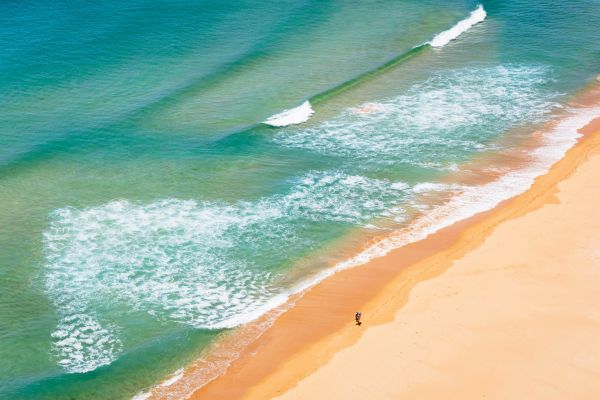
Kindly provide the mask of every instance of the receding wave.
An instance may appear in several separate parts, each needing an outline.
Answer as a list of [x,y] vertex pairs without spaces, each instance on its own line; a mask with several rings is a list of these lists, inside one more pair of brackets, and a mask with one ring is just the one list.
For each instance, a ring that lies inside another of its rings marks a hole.
[[[406,229],[400,230],[384,240],[370,247],[356,256],[339,264],[334,268],[333,272],[363,264],[373,259],[387,254],[394,249],[422,239],[435,232],[454,223],[480,213],[491,209],[503,201],[513,197],[529,189],[534,182],[535,178],[548,171],[551,166],[563,157],[567,150],[573,146],[581,135],[578,130],[589,123],[600,115],[600,107],[583,109],[573,109],[569,111],[570,116],[561,122],[550,132],[546,135],[544,144],[532,152],[533,159],[527,167],[507,173],[496,180],[486,184],[477,186],[465,186],[460,189],[451,201],[429,212]],[[331,271],[323,274],[330,275]]]
[[475,25],[485,20],[487,14],[482,5],[479,5],[469,16],[469,17],[459,22],[450,29],[442,32],[435,36],[429,43],[433,47],[442,47],[446,45],[451,41],[455,39]]
[[305,101],[304,103],[297,107],[291,109],[285,110],[282,112],[272,116],[263,122],[265,124],[276,127],[286,127],[284,126],[299,124],[307,121],[314,112],[309,101]]

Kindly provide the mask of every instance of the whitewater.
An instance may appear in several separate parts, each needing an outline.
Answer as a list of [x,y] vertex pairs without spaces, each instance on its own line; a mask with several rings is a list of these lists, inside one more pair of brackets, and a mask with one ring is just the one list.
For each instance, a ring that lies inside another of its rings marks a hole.
[[[530,188],[536,178],[547,172],[553,164],[562,158],[581,136],[578,131],[600,115],[600,107],[572,108],[559,113],[559,122],[544,134],[542,143],[537,147],[529,151],[529,161],[526,166],[508,171],[493,181],[482,185],[472,185],[424,183],[415,186],[411,189],[414,194],[444,192],[452,194],[448,201],[431,209],[425,214],[406,227],[393,232],[355,255],[296,284],[289,289],[273,297],[261,307],[236,320],[237,323],[249,323],[268,312],[279,308],[278,312],[272,314],[270,320],[263,323],[259,330],[267,329],[273,321],[287,309],[283,307],[295,294],[302,293],[326,279],[343,270],[358,267],[387,254],[396,249],[421,240],[453,224],[492,209],[502,202],[518,195]],[[206,366],[188,372],[183,381],[195,383],[193,387],[195,391],[225,371],[228,365],[236,359],[236,354],[229,353],[221,355],[222,366]],[[190,385],[186,384],[172,392],[186,397],[192,393],[189,389]],[[407,185],[390,184],[404,190],[409,189]],[[171,385],[171,377],[158,386]],[[179,380],[183,377],[183,370],[176,373]],[[259,332],[254,334],[255,339],[260,336]],[[146,393],[150,397],[152,390]]]
[[479,5],[476,10],[472,11],[469,17],[461,21],[448,30],[440,33],[433,38],[429,43],[433,47],[438,48],[443,47],[455,39],[475,25],[485,20],[487,14],[482,5]]
[[290,125],[299,124],[308,121],[308,120],[314,112],[311,105],[309,101],[306,101],[299,106],[282,112],[272,116],[265,120],[264,123],[271,126],[276,127],[284,127]]

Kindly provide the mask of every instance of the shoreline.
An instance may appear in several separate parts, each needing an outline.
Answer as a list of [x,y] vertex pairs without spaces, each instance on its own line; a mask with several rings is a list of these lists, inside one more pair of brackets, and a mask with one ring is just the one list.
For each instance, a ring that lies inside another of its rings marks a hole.
[[[494,209],[480,214],[441,230],[424,240],[401,248],[360,268],[342,271],[315,287],[288,312],[282,315],[257,343],[250,346],[247,353],[255,357],[242,357],[222,376],[196,392],[191,398],[270,398],[287,391],[326,363],[339,351],[350,347],[360,339],[365,329],[391,322],[396,311],[407,303],[410,292],[420,283],[434,278],[444,273],[454,260],[458,259],[478,247],[497,226],[541,207],[556,193],[556,184],[570,175],[587,157],[588,152],[600,143],[599,131],[600,119],[595,119],[593,132],[585,131],[586,135],[546,174],[537,178],[533,187],[515,198],[505,201]],[[364,325],[358,329],[352,324],[351,315],[356,308],[363,311]],[[320,335],[309,332],[301,327],[319,326]],[[423,260],[418,259],[422,253],[435,254]],[[321,305],[336,303],[339,308]],[[325,314],[328,321],[320,319]],[[374,288],[381,285],[378,293]],[[362,282],[357,288],[356,282]]]
[[[455,245],[420,264],[424,274],[416,274],[413,284],[397,281],[386,288],[372,308],[374,320],[359,339],[335,352],[311,373],[292,381],[276,380],[279,372],[251,388],[242,398],[275,398],[283,400],[310,398],[412,398],[416,399],[429,398],[597,398],[600,393],[600,360],[594,357],[600,349],[596,339],[600,333],[600,293],[597,289],[600,279],[600,255],[597,244],[600,239],[600,217],[597,212],[600,187],[596,182],[600,168],[600,115],[580,131],[586,135],[548,174],[541,176],[530,190],[500,206],[466,229]],[[279,368],[300,370],[302,364],[292,361]]]
[[[190,398],[268,398],[284,392],[326,363],[334,354],[358,341],[366,329],[393,321],[395,310],[400,309],[408,300],[408,295],[418,284],[443,274],[450,266],[449,260],[463,255],[479,245],[492,230],[500,223],[518,216],[514,213],[525,204],[536,201],[536,197],[531,198],[531,192],[539,193],[550,190],[560,179],[560,174],[564,172],[564,164],[576,164],[581,158],[581,148],[592,140],[586,135],[547,173],[537,177],[531,188],[489,210],[475,215],[441,229],[426,238],[393,250],[385,256],[373,259],[363,266],[339,271],[305,292],[295,296],[281,310],[272,311],[277,314],[282,313],[269,328],[258,334],[259,339],[251,342],[228,368],[227,372],[196,391]],[[353,325],[352,316],[355,309],[362,309],[365,323],[358,330]],[[149,398],[170,398],[173,393],[170,387],[153,394]],[[476,244],[470,240],[466,248],[464,236],[481,236],[481,229],[486,233]],[[578,105],[597,104],[596,95],[590,101],[585,95],[578,97],[584,100]],[[256,324],[267,322],[268,317],[262,317]]]

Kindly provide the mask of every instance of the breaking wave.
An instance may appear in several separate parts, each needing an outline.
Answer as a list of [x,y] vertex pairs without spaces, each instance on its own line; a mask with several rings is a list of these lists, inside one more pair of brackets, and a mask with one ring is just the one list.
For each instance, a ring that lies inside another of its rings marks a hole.
[[451,28],[436,35],[429,43],[433,47],[443,47],[451,41],[455,39],[475,25],[485,20],[487,14],[482,5],[479,5],[469,16],[469,17],[459,22]]
[[[438,33],[431,41],[415,46],[406,52],[395,57],[384,64],[374,69],[364,73],[350,80],[311,97],[311,101],[315,103],[325,100],[333,95],[338,94],[372,77],[377,75],[394,66],[415,56],[424,50],[429,46],[434,47],[443,47],[471,28],[472,26],[481,22],[485,19],[487,14],[480,4],[475,10],[470,13],[469,17],[459,22],[454,26],[448,30]],[[314,113],[310,100],[305,102],[297,107],[285,110],[268,118],[262,123],[275,127],[282,127],[300,124],[309,120]]]
[[[286,299],[293,294],[301,292],[342,270],[362,265],[376,258],[384,256],[395,249],[420,240],[448,226],[477,214],[491,209],[503,201],[522,193],[531,187],[536,177],[544,173],[572,147],[581,135],[578,130],[596,118],[600,112],[600,107],[585,109],[573,109],[568,111],[570,115],[544,136],[543,144],[531,152],[532,159],[530,164],[523,168],[511,171],[491,182],[481,185],[442,184],[425,182],[412,187],[412,192],[421,193],[442,191],[452,193],[451,198],[447,203],[431,208],[413,223],[371,246],[355,256],[319,273],[287,290],[284,295]],[[196,382],[195,389],[207,382]],[[184,393],[189,391],[186,386]]]
[[297,107],[290,109],[284,111],[278,114],[272,116],[263,122],[266,124],[275,127],[286,127],[284,126],[299,124],[307,121],[314,112],[309,101],[305,101],[304,103]]
[[[53,212],[50,226],[44,234],[47,264],[44,277],[45,289],[58,311],[60,321],[52,334],[53,348],[58,364],[69,372],[86,372],[113,361],[124,348],[114,310],[131,310],[144,313],[157,320],[207,329],[229,328],[250,321],[286,301],[290,293],[302,289],[303,285],[292,288],[280,271],[289,261],[290,255],[305,254],[319,244],[314,233],[322,224],[376,228],[373,221],[383,218],[401,221],[405,216],[405,204],[412,196],[441,190],[438,186],[420,183],[411,187],[404,183],[337,171],[313,171],[290,181],[288,192],[252,201],[232,203],[169,199],[143,204],[123,200],[85,209],[63,208]],[[489,140],[497,131],[506,129],[520,121],[541,119],[553,104],[542,100],[539,86],[545,82],[544,70],[524,67],[497,67],[456,71],[446,76],[436,76],[412,88],[403,96],[349,110],[333,120],[311,128],[285,128],[272,137],[277,144],[367,161],[364,165],[407,163],[427,168],[452,169],[460,159],[450,156],[464,150],[466,154],[489,148]]]
[[383,256],[395,249],[419,240],[443,228],[482,212],[492,209],[503,201],[511,198],[529,189],[537,177],[547,172],[552,165],[563,157],[567,151],[575,144],[581,135],[578,130],[588,124],[600,114],[600,107],[569,110],[570,116],[563,120],[545,136],[543,145],[530,152],[533,159],[529,165],[523,168],[509,172],[489,183],[483,185],[452,187],[457,193],[449,202],[432,210],[405,229],[398,231],[392,235],[367,249],[356,256],[337,265],[333,272],[363,264],[375,258]]

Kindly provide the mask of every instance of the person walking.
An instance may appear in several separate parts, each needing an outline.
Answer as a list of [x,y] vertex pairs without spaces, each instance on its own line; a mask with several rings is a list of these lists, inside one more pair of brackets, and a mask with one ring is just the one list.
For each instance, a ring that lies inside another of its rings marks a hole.
[[358,310],[355,314],[355,317],[356,325],[361,325],[361,321],[362,313],[359,311]]

